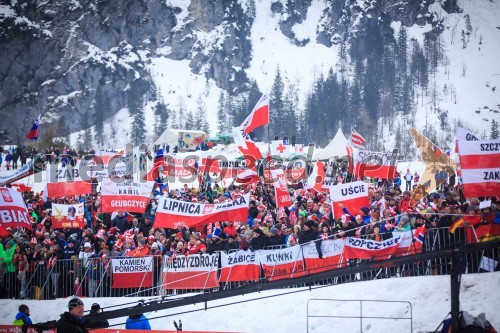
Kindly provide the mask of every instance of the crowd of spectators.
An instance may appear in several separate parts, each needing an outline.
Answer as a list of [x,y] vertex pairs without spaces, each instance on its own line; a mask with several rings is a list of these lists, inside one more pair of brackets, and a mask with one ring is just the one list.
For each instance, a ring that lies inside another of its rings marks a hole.
[[[410,178],[405,176],[406,190],[401,190],[401,178],[398,173],[396,179],[388,180],[378,179],[371,182],[369,192],[370,204],[353,211],[345,209],[343,216],[333,217],[329,198],[325,194],[303,188],[300,183],[289,187],[294,202],[292,207],[277,210],[273,185],[258,183],[246,186],[234,185],[224,188],[221,184],[204,181],[199,188],[190,188],[186,183],[182,189],[170,190],[161,184],[156,184],[144,214],[135,214],[119,211],[112,214],[101,214],[99,193],[79,196],[44,200],[39,193],[27,192],[23,193],[32,221],[33,230],[11,230],[11,234],[1,239],[0,250],[1,271],[0,298],[34,298],[43,292],[46,299],[76,295],[95,295],[98,285],[109,289],[110,279],[109,262],[111,257],[135,257],[155,255],[155,267],[161,266],[161,257],[236,250],[257,250],[272,246],[294,246],[313,241],[317,244],[323,240],[345,237],[365,237],[375,240],[382,240],[390,236],[392,231],[408,231],[425,224],[429,228],[441,228],[448,227],[459,218],[463,218],[466,226],[500,222],[500,213],[497,209],[497,198],[493,198],[490,207],[479,209],[480,199],[465,200],[459,186],[449,187],[445,180],[440,190],[429,194],[416,205],[410,204],[414,187]],[[174,229],[154,228],[154,220],[159,197],[163,196],[191,202],[212,203],[223,202],[237,198],[250,192],[250,206],[247,220],[237,222],[217,221],[199,228],[188,228],[180,222]],[[64,204],[85,203],[84,221],[86,226],[81,229],[53,229],[51,211],[53,202]],[[338,176],[339,182],[347,178],[345,165],[332,163],[324,166],[328,174]],[[68,149],[58,153],[80,159],[86,153]],[[61,162],[60,155],[54,150],[49,155]],[[31,286],[38,286],[34,291]],[[103,282],[102,275],[107,277]]]

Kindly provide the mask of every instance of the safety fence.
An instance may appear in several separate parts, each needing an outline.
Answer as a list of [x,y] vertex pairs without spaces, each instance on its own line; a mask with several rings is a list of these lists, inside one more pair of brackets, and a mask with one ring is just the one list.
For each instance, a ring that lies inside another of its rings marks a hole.
[[[51,299],[70,296],[97,297],[148,296],[176,294],[203,291],[208,292],[239,287],[246,284],[292,278],[339,268],[356,266],[361,263],[460,246],[472,241],[467,235],[475,229],[460,228],[453,234],[449,233],[449,228],[431,228],[422,239],[418,230],[392,233],[383,240],[374,240],[369,237],[354,238],[350,237],[315,241],[310,243],[291,247],[277,246],[255,251],[247,250],[238,250],[208,254],[162,256],[89,258],[66,260],[59,260],[48,269],[46,261],[31,261],[26,272],[3,275],[2,286],[10,290],[11,297],[31,299]],[[434,259],[395,267],[381,268],[371,271],[349,275],[317,282],[317,284],[331,284],[391,277],[414,276],[438,274],[449,274],[451,269],[446,259]],[[498,270],[498,263],[500,256],[500,248],[469,254],[464,258],[463,273],[473,273]]]

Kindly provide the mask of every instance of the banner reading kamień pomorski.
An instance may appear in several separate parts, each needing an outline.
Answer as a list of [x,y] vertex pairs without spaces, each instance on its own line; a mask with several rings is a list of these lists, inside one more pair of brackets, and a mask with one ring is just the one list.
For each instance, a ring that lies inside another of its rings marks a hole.
[[163,197],[159,200],[154,223],[154,228],[174,228],[175,223],[182,222],[189,227],[194,227],[218,221],[230,221],[243,222],[247,220],[250,194],[248,193],[243,196],[231,201],[215,204],[204,204],[181,201]]
[[112,263],[111,261],[113,278],[112,288],[127,288],[150,287],[153,285],[153,274],[152,276],[153,269],[152,256],[147,257],[130,258],[112,259]]
[[147,207],[154,183],[152,180],[144,183],[134,182],[124,182],[122,183],[116,182],[111,179],[103,179],[101,188],[102,204],[102,212],[112,212],[121,211],[143,213]]

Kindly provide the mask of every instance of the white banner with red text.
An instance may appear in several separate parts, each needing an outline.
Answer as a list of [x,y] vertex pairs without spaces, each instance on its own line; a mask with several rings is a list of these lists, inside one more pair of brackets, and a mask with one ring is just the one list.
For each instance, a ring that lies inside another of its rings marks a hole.
[[247,250],[248,251],[240,250],[228,254],[224,252],[221,252],[221,271],[219,280],[223,283],[227,282],[246,281],[255,281],[260,279],[260,263],[255,252]]
[[214,254],[178,255],[164,258],[164,262],[162,276],[162,289],[207,289],[214,288],[219,286],[218,271],[219,254]]
[[103,179],[101,187],[102,213],[111,213],[119,211],[129,212],[144,213],[149,202],[152,189],[154,185],[154,181],[142,182],[132,182],[130,181],[118,182],[111,179]]
[[24,201],[21,193],[13,189],[2,187],[0,189],[0,227],[5,229],[10,228],[12,231],[17,228],[23,227],[32,230],[31,221],[28,214],[28,210]]

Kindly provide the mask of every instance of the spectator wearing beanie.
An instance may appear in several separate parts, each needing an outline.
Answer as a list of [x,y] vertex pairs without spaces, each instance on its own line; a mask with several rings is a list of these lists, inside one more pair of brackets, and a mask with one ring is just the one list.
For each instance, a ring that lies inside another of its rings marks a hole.
[[84,310],[84,305],[82,301],[78,298],[72,298],[68,304],[68,312],[64,312],[61,316],[56,325],[58,333],[87,333],[89,332],[85,326],[88,322],[88,320],[83,318]]

